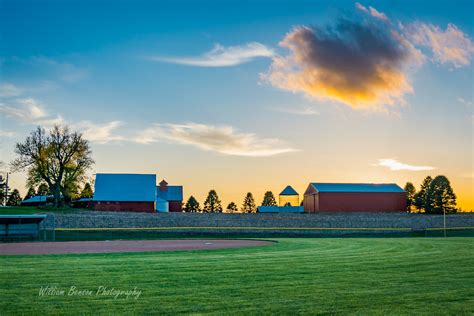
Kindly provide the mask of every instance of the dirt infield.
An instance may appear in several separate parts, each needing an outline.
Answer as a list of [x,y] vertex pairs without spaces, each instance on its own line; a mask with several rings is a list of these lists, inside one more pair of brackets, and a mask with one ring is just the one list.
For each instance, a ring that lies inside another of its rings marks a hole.
[[30,255],[53,254],[70,254],[93,253],[142,252],[170,251],[177,250],[201,250],[231,248],[259,246],[273,244],[269,241],[253,240],[115,240],[111,241],[82,241],[60,242],[40,242],[18,243],[0,243],[0,255]]

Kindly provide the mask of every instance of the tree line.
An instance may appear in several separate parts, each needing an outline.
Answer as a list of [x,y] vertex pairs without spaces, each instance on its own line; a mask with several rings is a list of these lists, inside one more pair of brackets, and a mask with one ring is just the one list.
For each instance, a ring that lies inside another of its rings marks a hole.
[[[221,213],[224,211],[221,200],[219,198],[215,190],[210,190],[205,200],[202,209],[200,204],[195,197],[191,195],[185,204],[183,211],[188,212]],[[244,198],[240,211],[243,213],[255,213],[257,210],[255,200],[252,193],[248,192]],[[261,204],[263,206],[277,206],[276,200],[274,195],[271,191],[267,191],[264,195],[263,200]],[[227,206],[225,210],[228,213],[234,213],[239,211],[237,204],[234,202],[230,202]]]
[[412,211],[414,207],[419,212],[424,212],[428,214],[434,214],[453,213],[457,212],[456,201],[456,196],[447,177],[440,175],[434,178],[427,176],[423,181],[418,192],[417,192],[415,187],[411,182],[407,182],[404,188],[407,196],[407,211]]
[[[15,144],[15,152],[18,156],[11,164],[11,171],[26,171],[28,192],[25,198],[31,197],[35,195],[53,195],[53,207],[61,207],[64,202],[79,198],[90,198],[93,194],[91,185],[87,181],[86,173],[94,163],[89,142],[79,132],[71,132],[67,126],[54,126],[48,133],[40,127],[30,133],[24,142]],[[444,176],[440,175],[434,178],[427,176],[422,183],[418,192],[410,181],[406,183],[405,188],[407,195],[407,211],[415,209],[429,214],[452,213],[456,212],[456,197],[448,179]],[[215,190],[211,190],[205,200],[202,209],[196,199],[192,195],[184,205],[184,210],[188,212],[223,212],[222,204]],[[0,201],[9,205],[18,205],[22,202],[19,191],[15,189],[9,190],[9,195],[5,197],[6,185],[4,179],[0,177]],[[256,212],[255,200],[251,192],[248,192],[239,211],[246,213]],[[277,206],[274,195],[271,191],[266,191],[261,206]],[[233,201],[226,206],[226,212],[238,212],[238,206]]]

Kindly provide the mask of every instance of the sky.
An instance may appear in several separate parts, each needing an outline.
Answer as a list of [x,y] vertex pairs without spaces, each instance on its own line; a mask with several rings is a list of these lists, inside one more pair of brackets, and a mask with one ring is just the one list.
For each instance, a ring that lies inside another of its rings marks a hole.
[[[91,143],[95,164],[90,174],[105,172],[128,173],[155,173],[169,183],[184,186],[185,200],[192,194],[202,203],[209,190],[216,189],[225,207],[232,200],[240,206],[246,193],[252,191],[258,205],[267,189],[277,194],[287,185],[292,185],[302,196],[309,182],[396,183],[403,187],[408,180],[418,188],[425,176],[445,175],[449,178],[463,210],[474,210],[473,103],[474,3],[470,1],[168,1],[48,1],[0,0],[0,160],[6,163],[15,158],[14,147],[38,125],[49,128],[56,124],[65,124],[82,133]],[[25,173],[12,173],[11,186],[25,193]]]

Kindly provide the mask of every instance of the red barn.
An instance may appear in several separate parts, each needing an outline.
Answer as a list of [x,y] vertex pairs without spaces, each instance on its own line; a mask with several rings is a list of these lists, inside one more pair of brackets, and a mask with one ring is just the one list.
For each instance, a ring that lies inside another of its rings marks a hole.
[[168,212],[182,212],[183,196],[183,187],[181,186],[169,185],[164,179],[159,183],[159,187],[157,187],[157,198],[168,202]]
[[118,211],[141,212],[155,212],[156,198],[156,175],[152,174],[112,174],[98,173],[96,177],[93,201],[92,201],[94,210],[103,211]]
[[344,183],[310,183],[304,195],[304,209],[305,213],[327,212],[402,212],[406,211],[406,192],[396,184],[368,184],[362,183],[358,184]]

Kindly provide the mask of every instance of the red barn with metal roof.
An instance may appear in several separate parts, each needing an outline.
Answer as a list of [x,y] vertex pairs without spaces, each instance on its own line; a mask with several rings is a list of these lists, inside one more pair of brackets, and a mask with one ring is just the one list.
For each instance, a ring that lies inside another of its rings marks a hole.
[[406,192],[396,184],[371,184],[361,183],[357,184],[347,183],[310,183],[304,195],[304,210],[306,213],[325,212],[402,212],[406,211]]

